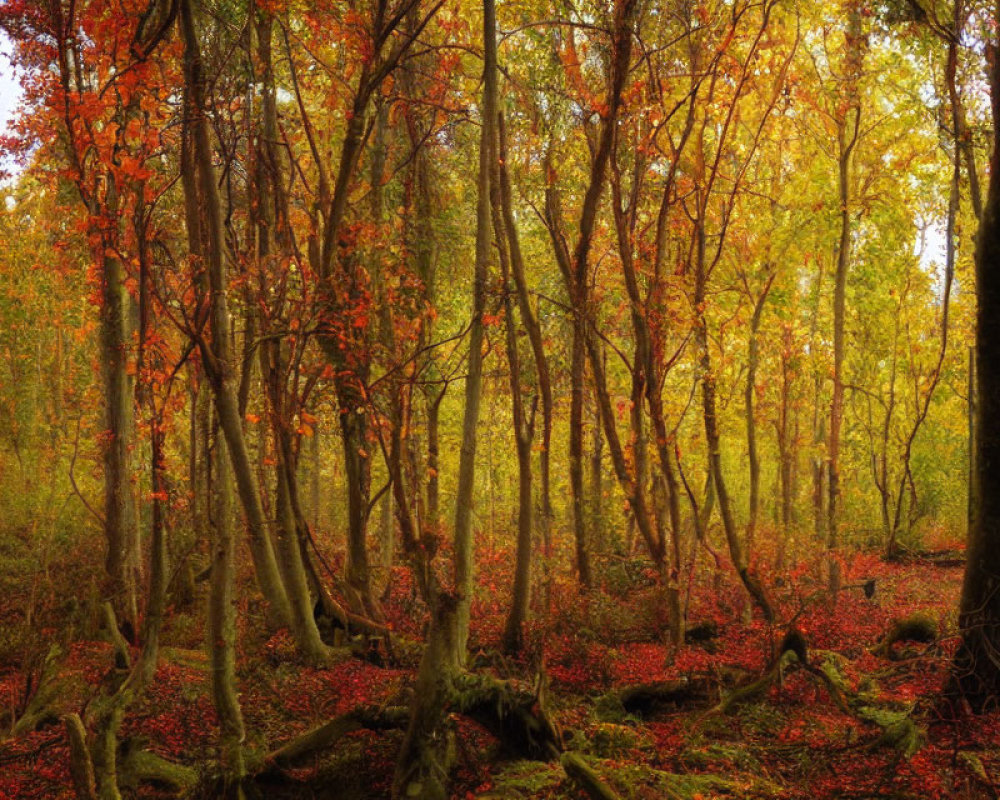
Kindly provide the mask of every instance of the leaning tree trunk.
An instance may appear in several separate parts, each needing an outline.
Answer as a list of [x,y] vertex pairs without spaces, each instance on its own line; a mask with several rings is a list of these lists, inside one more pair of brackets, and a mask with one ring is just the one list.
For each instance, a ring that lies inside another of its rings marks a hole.
[[[261,334],[269,338],[257,347],[260,375],[264,385],[275,448],[276,501],[274,505],[277,527],[276,557],[291,611],[290,628],[299,650],[310,663],[320,666],[328,659],[328,651],[321,639],[314,614],[298,531],[299,527],[295,509],[299,508],[295,470],[297,461],[290,442],[291,414],[287,388],[287,347],[281,340],[270,337],[271,331],[262,330]],[[257,183],[252,189],[259,218],[257,247],[260,260],[265,263],[271,260],[275,244],[281,256],[289,251],[286,199],[282,185],[282,157],[276,145],[278,138],[278,117],[271,55],[272,19],[267,12],[259,12],[256,27],[259,65],[262,76],[262,132],[259,157],[266,168],[258,170]],[[248,362],[244,367],[244,375],[252,371]]]

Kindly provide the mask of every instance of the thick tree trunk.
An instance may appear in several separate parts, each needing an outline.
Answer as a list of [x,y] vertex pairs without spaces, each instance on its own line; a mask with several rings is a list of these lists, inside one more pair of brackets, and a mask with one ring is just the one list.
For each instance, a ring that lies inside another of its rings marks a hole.
[[284,583],[292,610],[291,631],[301,654],[309,663],[319,666],[327,662],[330,653],[321,639],[313,611],[314,604],[311,595],[299,537],[299,527],[292,492],[297,489],[290,476],[294,469],[290,461],[289,447],[287,443],[275,442],[278,451],[277,466],[275,511],[279,528],[277,546]]
[[426,646],[414,689],[410,721],[397,761],[392,794],[394,798],[420,797],[426,800],[448,800],[448,777],[453,757],[453,733],[446,729],[450,712],[449,701],[454,691],[454,682],[463,661],[463,649],[459,639],[457,610],[449,597],[441,596],[438,608],[433,608]]
[[[954,662],[950,691],[962,697],[975,712],[995,708],[1000,697],[1000,674],[996,654],[1000,649],[1000,479],[1000,59],[993,57],[990,67],[993,128],[993,141],[988,192],[976,239],[976,284],[978,300],[976,346],[977,384],[975,480],[973,522],[968,539],[966,568],[961,595],[959,625],[962,639]],[[1000,23],[1000,2],[994,5],[994,23]]]

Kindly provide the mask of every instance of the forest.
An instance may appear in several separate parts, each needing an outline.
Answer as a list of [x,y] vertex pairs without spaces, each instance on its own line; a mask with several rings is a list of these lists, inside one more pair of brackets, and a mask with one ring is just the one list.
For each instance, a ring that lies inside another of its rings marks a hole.
[[19,85],[19,106],[0,143],[0,799],[240,798],[672,799],[1000,798],[1000,1],[947,0],[0,0],[3,86]]

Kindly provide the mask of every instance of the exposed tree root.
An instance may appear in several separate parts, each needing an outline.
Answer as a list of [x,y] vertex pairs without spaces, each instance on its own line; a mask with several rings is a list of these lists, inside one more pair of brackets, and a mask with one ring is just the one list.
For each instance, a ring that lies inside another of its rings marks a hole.
[[196,785],[198,778],[198,772],[190,767],[167,760],[156,754],[138,747],[134,740],[124,743],[119,760],[119,783],[126,787],[134,787],[140,784],[153,784],[183,795]]
[[373,706],[362,706],[352,710],[310,730],[269,753],[264,760],[265,772],[293,766],[302,761],[306,757],[331,747],[346,735],[356,730],[367,729],[375,731],[405,728],[409,718],[409,710],[405,707],[392,706],[384,708]]
[[476,721],[496,737],[507,752],[514,756],[534,760],[550,760],[562,750],[560,734],[548,715],[545,705],[536,694],[516,688],[513,684],[485,675],[460,672],[454,679],[452,706],[458,712]]
[[561,757],[561,764],[567,776],[592,800],[620,800],[620,796],[604,783],[598,775],[577,752],[564,752]]
[[886,634],[871,651],[875,655],[895,660],[893,645],[903,641],[912,641],[924,643],[934,642],[938,637],[938,628],[936,622],[924,613],[917,612],[908,616],[894,620]]
[[357,637],[350,643],[355,656],[379,666],[411,666],[419,663],[423,648],[423,644],[392,631],[385,625],[353,612],[335,600],[329,593],[324,591],[314,607],[314,614],[326,641],[337,646],[342,641],[340,637]]
[[767,671],[758,679],[748,684],[737,688],[723,698],[707,715],[721,715],[728,714],[732,709],[741,704],[755,699],[765,692],[772,685],[777,682],[788,666],[799,661],[796,653],[791,650],[786,650],[780,654]]
[[882,747],[892,747],[908,758],[919,748],[922,738],[920,731],[909,715],[911,711],[901,711],[874,705],[870,698],[850,694],[830,673],[828,663],[825,669],[818,667],[808,659],[803,640],[795,640],[796,646],[784,648],[765,673],[758,679],[733,691],[705,716],[727,714],[739,705],[757,698],[784,675],[786,670],[796,665],[805,670],[812,679],[826,688],[832,700],[842,712],[881,729],[880,736],[864,745],[867,750]]
[[717,695],[716,684],[708,678],[681,678],[676,680],[634,685],[619,690],[616,694],[625,712],[643,716],[695,706],[704,706],[710,704]]
[[70,773],[75,793],[78,800],[97,800],[95,775],[92,761],[86,739],[86,731],[79,715],[75,713],[65,715],[63,719],[70,745]]
[[62,652],[58,645],[53,645],[49,650],[42,666],[35,689],[20,716],[11,728],[10,734],[14,737],[36,730],[45,723],[54,722],[60,719],[60,712],[57,708],[60,697],[61,686],[58,675]]

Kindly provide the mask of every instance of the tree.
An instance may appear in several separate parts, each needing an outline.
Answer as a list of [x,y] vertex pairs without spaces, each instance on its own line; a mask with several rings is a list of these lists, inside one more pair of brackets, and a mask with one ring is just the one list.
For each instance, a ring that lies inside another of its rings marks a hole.
[[[949,690],[978,712],[994,707],[1000,697],[1000,674],[996,654],[1000,648],[1000,496],[1000,378],[1000,62],[994,41],[990,43],[991,59],[989,74],[993,126],[989,184],[976,239],[976,288],[978,300],[976,342],[976,449],[973,492],[976,499],[968,542],[966,566],[960,602],[960,621],[961,641],[955,657]],[[993,9],[993,21],[1000,24],[1000,6],[999,2]]]

